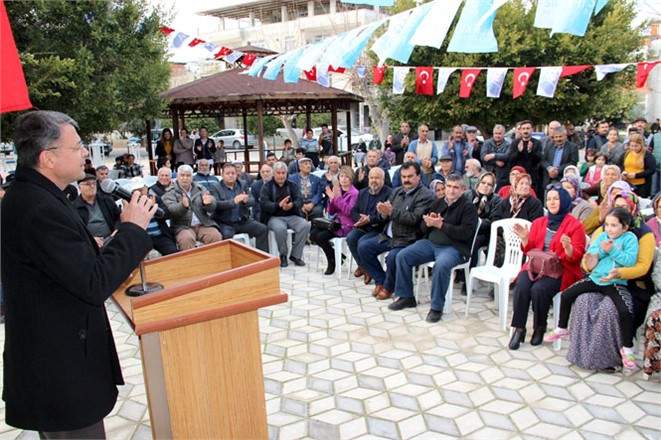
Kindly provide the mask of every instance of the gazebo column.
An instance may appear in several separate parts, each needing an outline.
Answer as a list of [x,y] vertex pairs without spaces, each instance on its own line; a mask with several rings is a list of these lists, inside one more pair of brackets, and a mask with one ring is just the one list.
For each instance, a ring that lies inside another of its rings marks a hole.
[[[259,150],[259,163],[258,172],[260,168],[261,170],[261,166],[264,161],[265,157],[264,144],[263,121],[263,103],[260,99],[257,102],[257,123]],[[275,145],[274,148],[275,151]]]
[[351,111],[347,109],[346,113],[347,129],[347,151],[351,154],[348,154],[349,160],[348,166],[349,165],[350,167],[353,161],[352,158],[352,147],[351,149],[352,143],[351,135],[352,131],[351,118]]
[[250,172],[250,165],[249,161],[250,161],[248,146],[248,135],[247,116],[247,112],[245,108],[243,108],[242,113],[243,120],[244,140],[244,154],[245,172]]
[[[311,106],[310,101],[306,101],[306,125],[305,129],[309,128],[313,128],[311,126]],[[304,135],[305,137],[305,132]]]
[[[173,140],[178,138],[179,136],[179,129],[180,125],[179,122],[180,114],[184,111],[180,110],[175,110],[172,114],[172,130]],[[172,157],[171,162],[174,162],[174,157]]]
[[333,155],[338,155],[338,150],[339,150],[338,146],[337,127],[337,107],[335,101],[331,101],[331,117],[332,133]]

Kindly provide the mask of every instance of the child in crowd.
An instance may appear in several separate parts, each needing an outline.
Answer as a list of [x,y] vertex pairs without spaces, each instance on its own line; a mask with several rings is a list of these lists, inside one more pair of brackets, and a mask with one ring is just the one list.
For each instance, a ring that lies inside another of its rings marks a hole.
[[624,367],[631,370],[635,369],[636,365],[633,353],[633,300],[631,294],[626,287],[626,280],[614,278],[612,270],[616,268],[633,266],[637,259],[639,248],[638,240],[633,232],[628,231],[633,220],[632,214],[623,208],[613,208],[607,213],[604,226],[604,231],[592,243],[584,257],[584,264],[586,269],[592,272],[587,277],[577,282],[562,292],[558,327],[546,335],[544,341],[551,342],[569,337],[567,329],[571,308],[578,296],[584,293],[597,292],[609,297],[617,308],[623,335],[623,346],[620,351]]
[[585,182],[591,186],[601,181],[602,177],[601,176],[602,170],[606,162],[606,155],[602,152],[598,152],[594,155],[594,159],[595,165],[590,166],[584,179]]
[[595,163],[596,154],[596,150],[592,148],[587,148],[585,155],[585,162],[582,162],[579,166],[579,170],[581,178],[585,178],[589,170]]

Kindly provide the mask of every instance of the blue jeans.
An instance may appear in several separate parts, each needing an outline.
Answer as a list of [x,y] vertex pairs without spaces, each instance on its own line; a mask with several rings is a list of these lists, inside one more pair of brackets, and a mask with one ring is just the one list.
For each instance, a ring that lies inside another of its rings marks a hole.
[[652,191],[650,197],[650,198],[654,198],[659,192],[661,189],[661,172],[659,168],[657,168],[654,173],[652,177]]
[[357,261],[357,266],[363,268],[363,261],[358,250],[359,243],[364,240],[374,237],[378,234],[376,231],[365,232],[357,228],[353,228],[346,237],[346,241],[349,249],[353,257]]
[[431,309],[441,312],[444,308],[446,292],[450,282],[451,268],[468,260],[455,248],[443,245],[441,246],[433,244],[428,238],[418,241],[407,247],[397,256],[396,263],[397,269],[395,291],[398,297],[408,298],[414,297],[413,284],[413,267],[433,261],[435,262],[433,270],[431,292]]
[[[379,235],[360,241],[358,246],[358,250],[364,264],[364,267],[373,279],[376,285],[382,285],[385,290],[391,291],[395,288],[396,265],[396,256],[403,248],[391,248],[391,240],[389,239],[379,243]],[[388,252],[386,259],[386,270],[385,273],[377,257],[384,252]]]

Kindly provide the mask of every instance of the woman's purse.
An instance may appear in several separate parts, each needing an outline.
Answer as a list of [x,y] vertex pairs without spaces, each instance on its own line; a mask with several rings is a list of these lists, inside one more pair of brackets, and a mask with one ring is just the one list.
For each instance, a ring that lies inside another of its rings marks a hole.
[[319,217],[313,219],[312,223],[313,227],[323,230],[329,231],[334,233],[341,228],[341,224],[332,220],[323,217]]
[[563,268],[559,257],[553,251],[545,251],[538,249],[534,249],[527,252],[528,262],[528,275],[530,280],[534,282],[544,276],[556,279],[562,278]]

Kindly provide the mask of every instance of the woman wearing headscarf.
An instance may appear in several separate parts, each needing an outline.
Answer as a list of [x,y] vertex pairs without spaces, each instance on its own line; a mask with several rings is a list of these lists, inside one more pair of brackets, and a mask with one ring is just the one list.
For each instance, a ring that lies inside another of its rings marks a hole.
[[497,210],[502,201],[501,197],[494,193],[496,178],[495,173],[487,172],[479,176],[475,189],[472,189],[465,192],[465,197],[472,202],[477,209],[478,216],[481,220],[480,228],[473,247],[473,253],[471,257],[470,264],[471,268],[476,266],[478,259],[478,249],[489,244],[492,220],[495,216]]
[[661,247],[661,193],[653,199],[652,204],[653,212],[654,216],[646,222],[647,226],[651,229],[655,237],[657,247]]
[[443,198],[445,197],[445,182],[444,178],[439,178],[441,179],[435,179],[430,182],[429,187],[430,190],[436,199]]
[[595,184],[588,188],[583,189],[583,193],[585,197],[596,197],[597,204],[601,204],[606,197],[608,190],[613,183],[621,179],[621,171],[617,165],[605,165],[602,169],[602,179],[599,183]]
[[[611,187],[617,182],[616,188],[621,188],[630,189],[630,185],[619,179],[620,173],[619,169],[616,165],[611,165],[604,168],[603,173],[604,177],[600,183],[597,199],[598,206],[583,222],[587,234],[591,235],[596,229],[602,225],[606,214],[611,207],[611,202],[608,198],[608,193]],[[589,194],[593,187],[583,191],[583,194]]]
[[563,178],[561,181],[563,188],[569,193],[572,200],[572,205],[571,214],[580,221],[582,222],[595,210],[595,206],[586,200],[582,198],[582,192],[581,192],[579,179],[576,176],[570,175]]
[[584,253],[586,244],[585,233],[582,223],[570,214],[571,208],[571,196],[561,185],[554,185],[546,194],[548,215],[534,220],[529,228],[519,225],[514,225],[514,232],[520,237],[522,250],[526,253],[534,249],[554,252],[560,260],[563,271],[562,277],[558,279],[544,276],[535,281],[531,281],[527,270],[528,262],[524,265],[516,280],[514,290],[512,326],[515,330],[509,344],[510,350],[517,350],[525,339],[527,317],[531,302],[534,316],[533,327],[534,331],[530,343],[534,345],[540,345],[546,332],[548,315],[554,295],[582,278],[580,263]]
[[[612,332],[604,328],[614,324],[607,319],[608,315],[618,324],[616,311],[610,314],[607,307],[602,309],[600,302],[604,298],[591,295],[584,295],[574,303],[570,320],[570,337],[572,341],[567,356],[570,362],[583,368],[612,371],[620,366],[621,358],[617,344],[613,339]],[[654,284],[652,280],[652,266],[655,250],[655,241],[654,234],[644,222],[640,212],[638,197],[629,189],[624,189],[619,183],[608,190],[612,207],[624,207],[631,212],[633,219],[630,231],[636,235],[639,245],[638,256],[633,266],[612,269],[608,276],[610,280],[616,278],[628,281],[626,286],[633,298],[634,329],[638,328],[644,321],[646,310],[654,290]],[[594,237],[602,232],[604,228],[600,227],[595,231]],[[607,351],[612,344],[612,356],[607,356]]]
[[510,193],[509,197],[503,200],[495,214],[494,221],[509,218],[518,218],[532,221],[544,215],[542,203],[535,197],[531,193],[532,180],[530,174],[521,174],[515,177],[513,184],[510,189]]

